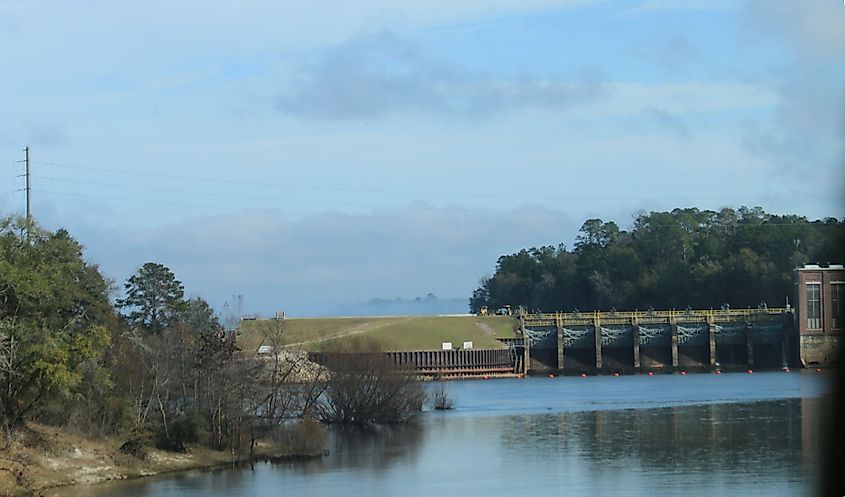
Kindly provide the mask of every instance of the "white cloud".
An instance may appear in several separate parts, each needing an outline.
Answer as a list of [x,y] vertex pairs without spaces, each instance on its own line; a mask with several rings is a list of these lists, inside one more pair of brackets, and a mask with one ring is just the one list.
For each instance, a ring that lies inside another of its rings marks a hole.
[[820,0],[800,2],[788,0],[749,0],[745,4],[740,16],[748,38],[778,41],[787,46],[787,54],[778,65],[769,69],[767,83],[779,96],[779,104],[774,108],[773,119],[753,122],[746,133],[745,142],[749,149],[768,160],[784,173],[802,178],[827,178],[841,187],[845,182],[845,143],[842,139],[845,134],[845,67],[842,63],[842,56],[845,51],[845,9],[841,2]]
[[842,1],[830,0],[809,0],[805,1],[783,0],[747,0],[744,6],[742,14],[747,24],[767,33],[786,38],[793,47],[797,48],[804,57],[832,57],[840,62],[845,49],[845,6]]

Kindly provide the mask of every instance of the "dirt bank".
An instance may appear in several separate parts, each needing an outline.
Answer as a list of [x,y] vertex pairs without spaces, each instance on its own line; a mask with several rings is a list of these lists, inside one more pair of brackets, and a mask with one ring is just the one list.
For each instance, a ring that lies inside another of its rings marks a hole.
[[[81,484],[89,484],[149,476],[172,472],[219,467],[246,461],[248,455],[216,450],[200,446],[191,446],[187,453],[174,453],[147,447],[144,459],[123,453],[118,449],[124,441],[108,437],[93,439],[52,427],[31,423],[19,431],[0,450],[0,497],[15,496],[44,495],[50,488]],[[319,457],[322,450],[314,450],[309,454],[292,454],[278,445],[263,441],[256,444],[255,458],[260,459]]]

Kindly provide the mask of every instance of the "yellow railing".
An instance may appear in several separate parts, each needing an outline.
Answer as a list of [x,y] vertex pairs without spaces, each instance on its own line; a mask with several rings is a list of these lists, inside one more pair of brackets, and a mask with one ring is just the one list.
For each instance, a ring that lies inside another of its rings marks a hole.
[[604,311],[582,312],[533,313],[525,314],[526,325],[545,326],[554,326],[557,322],[577,324],[588,324],[596,321],[608,324],[620,324],[638,322],[691,322],[695,321],[702,322],[748,321],[766,319],[782,316],[791,310],[783,308],[764,308],[760,309],[692,310],[631,311]]

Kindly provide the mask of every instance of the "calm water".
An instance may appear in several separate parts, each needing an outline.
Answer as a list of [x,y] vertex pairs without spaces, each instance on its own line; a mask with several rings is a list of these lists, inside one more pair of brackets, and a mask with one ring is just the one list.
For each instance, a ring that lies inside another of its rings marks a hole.
[[662,496],[764,495],[768,497],[812,495],[818,474],[817,465],[826,380],[818,374],[779,373],[674,375],[471,381],[447,383],[449,394],[457,404],[454,412],[426,412],[421,422],[412,426],[357,433],[333,433],[329,441],[330,455],[316,462],[256,465],[255,470],[223,470],[66,489],[53,495],[194,497],[199,496],[442,496],[512,496],[536,492],[540,495],[617,496]]

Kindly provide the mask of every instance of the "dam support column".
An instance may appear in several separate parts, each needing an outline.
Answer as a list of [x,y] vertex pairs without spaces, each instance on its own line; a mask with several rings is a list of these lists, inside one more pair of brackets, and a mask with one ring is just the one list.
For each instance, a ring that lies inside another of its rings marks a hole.
[[747,322],[745,327],[748,365],[749,367],[753,367],[754,365],[753,336],[753,327],[751,323]]
[[563,330],[562,317],[560,313],[556,313],[556,325],[557,347],[557,369],[561,372],[564,368],[564,343]]
[[640,347],[639,326],[635,316],[632,320],[632,332],[633,354],[633,367],[639,370],[640,366]]
[[708,316],[707,323],[707,328],[709,351],[709,364],[711,368],[716,368],[716,348],[715,327],[713,322],[712,317]]
[[790,346],[790,333],[792,329],[792,317],[789,312],[785,312],[782,327],[781,346],[782,368],[788,368],[791,361]]
[[678,355],[678,346],[677,329],[677,325],[675,320],[672,316],[669,321],[670,325],[671,354],[671,364],[673,369],[678,367],[679,362]]
[[602,357],[601,328],[601,324],[598,312],[594,312],[593,324],[594,326],[595,352],[595,360],[596,368],[600,370],[603,366]]
[[524,375],[527,377],[530,366],[530,341],[526,333],[525,320],[524,312],[520,308],[519,315],[519,325],[520,329],[523,339],[523,363]]

